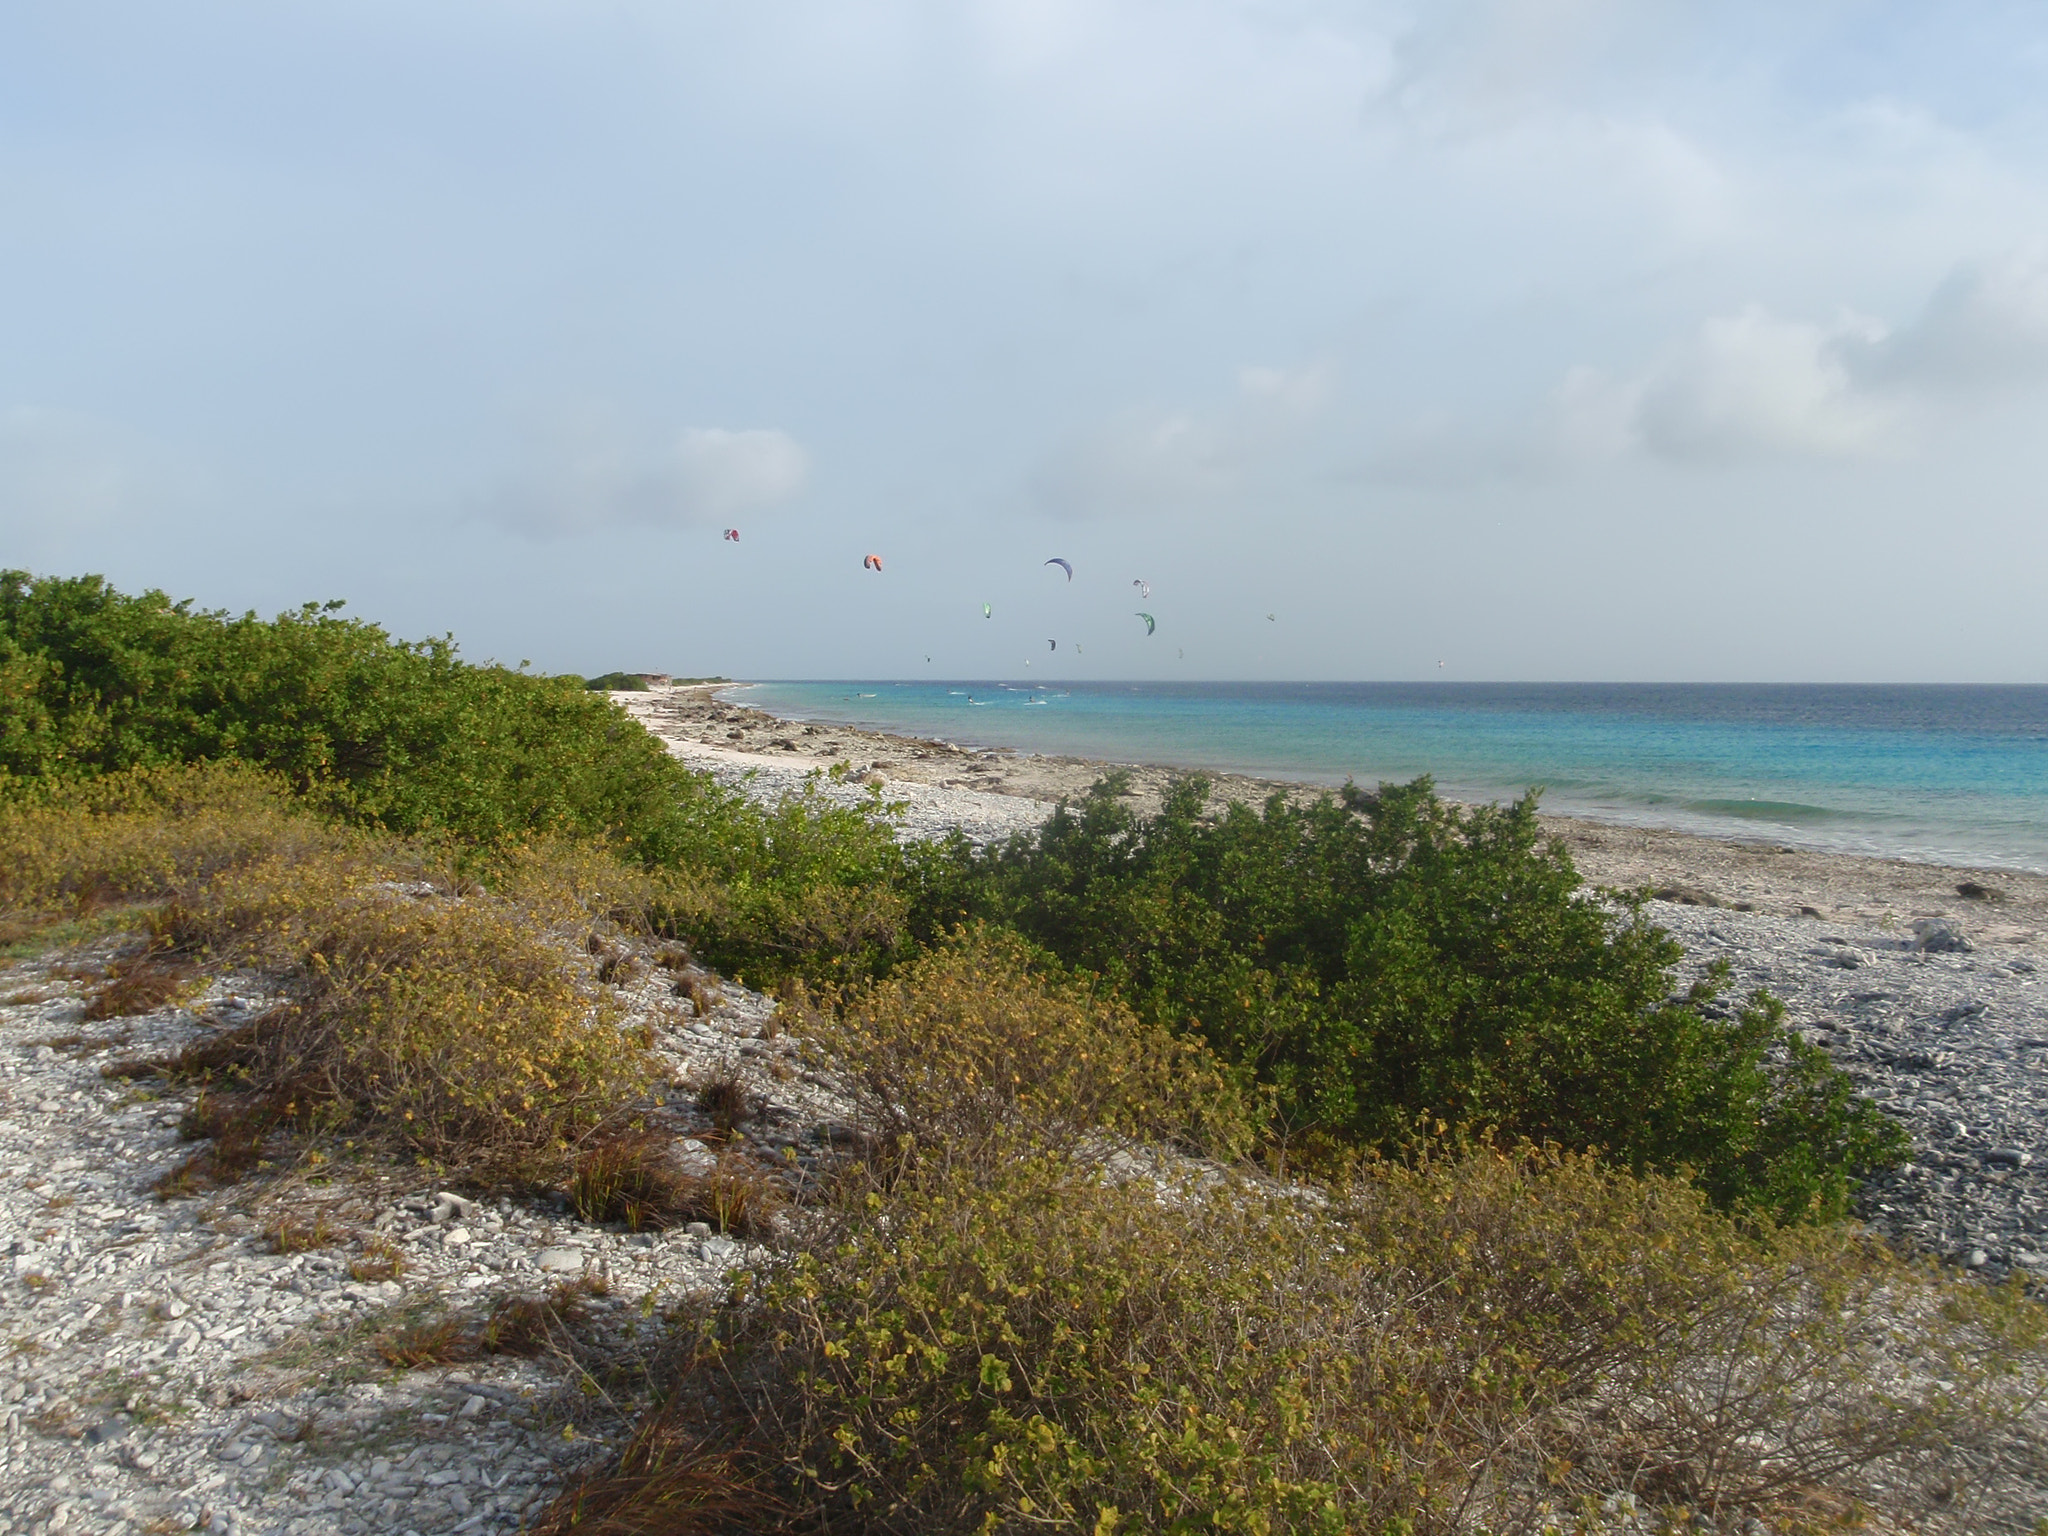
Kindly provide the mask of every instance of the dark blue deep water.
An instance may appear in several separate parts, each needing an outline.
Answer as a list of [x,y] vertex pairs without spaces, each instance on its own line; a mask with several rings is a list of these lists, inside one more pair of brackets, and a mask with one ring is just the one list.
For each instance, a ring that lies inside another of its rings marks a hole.
[[1456,799],[1501,799],[1540,786],[1549,811],[1834,850],[2048,871],[2048,686],[1505,684],[1062,684],[1036,689],[1010,683],[922,682],[781,682],[750,685],[727,696],[782,716],[862,724],[970,745],[1219,770],[1310,782],[1405,780],[1427,772]]

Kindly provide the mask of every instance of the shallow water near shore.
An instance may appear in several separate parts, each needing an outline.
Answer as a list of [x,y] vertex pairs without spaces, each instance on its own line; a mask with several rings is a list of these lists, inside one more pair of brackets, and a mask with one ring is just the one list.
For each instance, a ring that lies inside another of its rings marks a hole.
[[1429,772],[1448,795],[1467,800],[1499,800],[1540,785],[1547,811],[1835,851],[2048,872],[2048,686],[1505,684],[1240,684],[788,681],[751,684],[723,695],[784,718],[843,722],[971,745],[1233,772],[1315,783],[1402,781]]

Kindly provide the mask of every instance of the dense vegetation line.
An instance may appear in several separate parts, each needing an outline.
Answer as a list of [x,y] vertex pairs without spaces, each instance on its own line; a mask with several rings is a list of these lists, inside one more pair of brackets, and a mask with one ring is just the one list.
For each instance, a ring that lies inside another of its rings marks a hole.
[[1845,1213],[1857,1175],[1900,1155],[1899,1133],[1823,1057],[1781,1026],[1779,1005],[1761,994],[1728,1009],[1709,986],[1671,994],[1678,946],[1629,903],[1592,901],[1562,848],[1541,842],[1531,805],[1459,810],[1419,783],[1205,818],[1203,785],[1189,779],[1152,819],[1131,812],[1113,779],[1036,833],[984,854],[959,839],[899,848],[882,817],[801,798],[766,809],[690,770],[583,682],[464,662],[450,639],[408,642],[314,604],[269,620],[201,611],[156,592],[126,597],[97,578],[44,579],[0,574],[0,794],[172,762],[239,760],[276,774],[320,811],[350,823],[488,848],[540,834],[591,839],[670,877],[650,921],[758,981],[846,982],[886,973],[970,918],[1013,928],[1059,964],[1101,979],[1149,1023],[1196,1034],[1273,1108],[1268,1132],[1301,1159],[1361,1148],[1393,1153],[1425,1122],[1605,1152],[1638,1171],[1687,1169],[1716,1203],[1793,1220]]
[[[562,1192],[588,1220],[697,1220],[773,1238],[777,1253],[729,1299],[671,1315],[668,1349],[619,1391],[656,1400],[619,1458],[566,1492],[541,1531],[979,1532],[1607,1530],[1648,1509],[1667,1530],[1847,1527],[1869,1510],[1967,1528],[1993,1475],[2039,1462],[2034,1415],[2048,1390],[2048,1314],[2016,1285],[1993,1289],[1897,1256],[1840,1222],[1859,1171],[1898,1155],[1899,1135],[1759,994],[1729,1006],[1710,984],[1674,991],[1678,947],[1628,894],[1591,891],[1523,805],[1459,809],[1424,782],[1208,815],[1201,781],[1179,784],[1156,817],[1132,812],[1115,777],[1007,846],[900,842],[878,796],[850,810],[808,793],[768,807],[688,770],[583,680],[464,663],[449,640],[410,644],[316,606],[261,621],[75,580],[1,574],[0,947],[124,935],[88,1009],[106,1018],[172,1001],[223,965],[262,968],[287,1001],[147,1070],[202,1087],[187,1128],[204,1146],[161,1186],[167,1198],[249,1175],[282,1140],[303,1160],[405,1155],[460,1183]],[[689,996],[705,963],[779,990],[790,1022],[838,1072],[854,1117],[839,1174],[807,1190],[799,1220],[744,1159],[680,1180],[636,1116],[652,1063],[606,983],[655,963]],[[505,1322],[447,1319],[394,1365],[509,1344]]]

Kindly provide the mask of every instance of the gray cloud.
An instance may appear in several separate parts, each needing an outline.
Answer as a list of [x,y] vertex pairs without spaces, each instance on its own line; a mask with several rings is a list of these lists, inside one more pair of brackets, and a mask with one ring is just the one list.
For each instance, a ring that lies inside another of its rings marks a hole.
[[1569,371],[1542,403],[1488,424],[1446,412],[1412,419],[1384,433],[1363,474],[1370,480],[1442,485],[1552,476],[1636,457],[1682,466],[1774,459],[1895,460],[1925,448],[1959,410],[2048,382],[2048,255],[2018,252],[1956,266],[1912,319],[1896,329],[1877,318],[1845,311],[1826,321],[1784,316],[1756,303],[1703,320],[1646,365],[1628,374],[1582,366]]
[[1883,338],[1881,326],[1854,316],[1826,324],[1778,318],[1757,305],[1703,322],[1694,335],[1643,375],[1606,390],[1587,383],[1566,391],[1565,410],[1592,413],[1575,423],[1579,443],[1599,443],[1604,412],[1617,417],[1610,441],[1676,460],[1721,459],[1751,453],[1858,455],[1885,450],[1899,423],[1900,405],[1869,388],[1856,365],[1859,357]]
[[2048,260],[2036,255],[2011,255],[1960,267],[1938,287],[1918,316],[1897,331],[1870,317],[1846,313],[1829,322],[1782,318],[1757,305],[1707,320],[1650,368],[1619,380],[1583,368],[1567,376],[1552,401],[1551,446],[1568,460],[1610,457],[1633,450],[1676,461],[1720,460],[1762,454],[1831,457],[1885,457],[1913,446],[1944,406],[1960,397],[2029,386],[2048,378]]
[[796,497],[808,480],[810,456],[803,446],[787,432],[771,429],[687,428],[668,443],[654,447],[637,441],[604,418],[581,420],[532,471],[484,500],[475,510],[484,519],[533,536],[563,535],[608,527],[681,527],[718,524],[775,507]]
[[1870,349],[1859,370],[1871,383],[1920,389],[1974,391],[2048,379],[2048,251],[2010,254],[1960,267],[1938,287],[1921,315],[1909,326]]

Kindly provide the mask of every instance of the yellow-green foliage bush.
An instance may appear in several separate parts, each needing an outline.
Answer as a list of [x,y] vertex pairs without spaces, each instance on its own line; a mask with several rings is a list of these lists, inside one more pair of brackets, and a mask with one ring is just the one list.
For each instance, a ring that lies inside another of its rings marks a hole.
[[647,1052],[591,977],[585,944],[593,928],[633,921],[649,895],[649,879],[587,844],[534,843],[500,849],[478,867],[483,881],[459,877],[435,851],[394,838],[329,827],[299,809],[269,781],[247,769],[205,767],[141,771],[68,787],[0,814],[0,897],[10,912],[51,917],[93,904],[135,904],[153,954],[208,966],[257,966],[277,975],[291,1000],[257,1020],[188,1052],[185,1067],[242,1102],[256,1119],[360,1127],[477,1174],[549,1176],[560,1170],[571,1144],[617,1112],[647,1081]]
[[1973,1524],[1957,1471],[1974,1464],[1983,1496],[2001,1447],[2035,1459],[2047,1448],[2036,1419],[2029,1440],[2014,1430],[2048,1390],[2048,1312],[2016,1286],[1996,1289],[1908,1261],[1845,1226],[1758,1227],[1711,1210],[1698,1189],[1672,1177],[1638,1178],[1586,1155],[1524,1148],[1507,1155],[1485,1148],[1408,1164],[1370,1164],[1331,1200],[1348,1259],[1373,1268],[1405,1294],[1404,1327],[1454,1356],[1467,1382],[1513,1383],[1474,1446],[1562,1491],[1632,1490],[1650,1507],[1712,1516],[1760,1512],[1798,1528],[1850,1519],[1865,1500],[1903,1510],[1924,1497],[1967,1530]]
[[1248,1150],[1259,1130],[1253,1095],[1199,1041],[1138,1020],[1126,1007],[1080,980],[1065,976],[1012,932],[978,926],[961,929],[906,967],[855,994],[839,1008],[805,1017],[802,1031],[851,1073],[867,1130],[944,1155],[959,1155],[1026,1126],[1042,1141],[1106,1131],[1232,1155]]
[[822,1220],[697,1355],[698,1386],[716,1378],[739,1411],[724,1432],[775,1457],[796,1528],[935,1533],[1028,1530],[1426,1533],[1575,1528],[1617,1490],[1671,1513],[1809,1529],[1853,1518],[1860,1500],[1881,1498],[1903,1516],[1924,1493],[1969,1526],[1954,1469],[2002,1444],[2048,1372],[2037,1305],[1910,1267],[1845,1234],[1746,1232],[1675,1179],[1639,1179],[1576,1156],[1488,1151],[1372,1171],[1328,1200],[1240,1179],[1112,1182],[1067,1154],[1017,1147],[1007,1157],[954,1162],[860,1196],[837,1222]]
[[266,857],[316,858],[359,843],[353,835],[328,826],[289,799],[278,780],[239,764],[133,770],[86,781],[54,782],[0,804],[0,909],[19,922],[54,921],[116,904],[155,900],[229,869]]
[[223,957],[287,969],[296,997],[208,1056],[293,1109],[382,1128],[436,1158],[483,1172],[542,1172],[644,1086],[648,1069],[643,1045],[623,1028],[616,1007],[590,983],[586,958],[563,937],[592,919],[580,901],[544,889],[515,898],[474,887],[457,894],[429,883],[410,884],[377,860],[304,862],[282,857],[225,874],[181,896],[171,927],[180,943],[202,943]]

